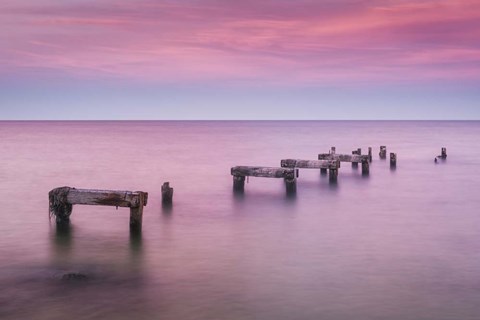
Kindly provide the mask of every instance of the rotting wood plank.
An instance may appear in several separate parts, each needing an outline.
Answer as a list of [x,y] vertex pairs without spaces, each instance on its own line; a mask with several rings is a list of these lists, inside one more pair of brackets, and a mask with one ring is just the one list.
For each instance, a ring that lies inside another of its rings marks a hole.
[[354,154],[350,155],[344,154],[335,154],[328,153],[324,154],[319,154],[318,156],[318,160],[337,160],[341,162],[351,162],[360,163],[366,161],[368,161],[368,155],[360,155]]
[[[100,205],[122,207],[138,207],[140,204],[140,194],[144,192],[118,191],[112,190],[76,189],[72,188],[69,192],[67,198],[68,202],[73,205],[79,204],[82,205]],[[147,205],[148,194],[145,195],[143,205]]]
[[242,177],[249,176],[257,177],[276,178],[282,178],[295,179],[295,170],[292,168],[271,167],[249,166],[236,166],[231,168],[231,175],[236,176],[244,176]]
[[282,159],[281,162],[281,167],[295,168],[318,169],[338,169],[340,166],[340,161],[336,160],[311,160],[291,159]]

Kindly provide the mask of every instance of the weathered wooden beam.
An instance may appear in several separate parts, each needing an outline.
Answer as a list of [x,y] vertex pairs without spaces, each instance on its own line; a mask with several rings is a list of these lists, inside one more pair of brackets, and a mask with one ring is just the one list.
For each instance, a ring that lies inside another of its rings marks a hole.
[[291,159],[282,159],[281,162],[281,167],[294,168],[317,169],[338,169],[340,166],[340,162],[337,160],[311,160]]
[[277,178],[295,178],[295,170],[292,168],[265,167],[251,166],[237,166],[231,168],[231,175],[236,176],[251,176],[256,177]]
[[108,190],[79,189],[71,188],[68,194],[67,199],[69,203],[73,205],[77,204],[84,205],[102,205],[120,207],[135,207],[139,206],[140,200],[140,194],[143,192],[120,191]]
[[372,147],[368,147],[368,154],[369,162],[372,162]]
[[148,193],[140,191],[122,191],[106,190],[84,189],[79,189],[67,187],[52,189],[49,193],[50,212],[56,216],[57,223],[61,223],[68,222],[70,213],[72,209],[72,205],[100,205],[120,207],[130,207],[130,227],[132,231],[137,231],[141,230],[142,223],[143,207],[147,205]]
[[332,154],[328,153],[330,154],[319,154],[318,156],[318,160],[337,160],[341,162],[353,162],[360,163],[364,161],[368,161],[368,156],[366,155],[360,155],[354,154],[350,155],[340,154]]

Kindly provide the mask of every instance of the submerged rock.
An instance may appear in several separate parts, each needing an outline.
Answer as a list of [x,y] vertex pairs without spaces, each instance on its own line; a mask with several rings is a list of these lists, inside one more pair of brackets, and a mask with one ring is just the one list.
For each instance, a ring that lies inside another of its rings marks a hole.
[[88,280],[88,276],[84,274],[75,272],[70,272],[72,273],[66,273],[62,275],[61,280],[64,281],[84,281]]

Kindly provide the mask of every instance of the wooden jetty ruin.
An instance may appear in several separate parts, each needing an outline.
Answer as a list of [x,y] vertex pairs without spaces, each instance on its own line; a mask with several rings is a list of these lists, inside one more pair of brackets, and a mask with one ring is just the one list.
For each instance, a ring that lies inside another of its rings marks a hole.
[[365,174],[369,174],[369,160],[368,155],[360,155],[355,153],[359,150],[357,150],[354,154],[350,155],[346,154],[340,154],[332,153],[332,150],[330,153],[320,154],[318,156],[318,160],[333,160],[342,162],[361,163],[362,165],[362,174],[367,175]]
[[231,168],[231,174],[233,177],[233,187],[235,191],[244,191],[245,177],[254,177],[277,178],[283,178],[285,182],[286,188],[287,193],[291,193],[296,191],[296,170],[293,168],[264,167],[256,166],[236,166]]
[[338,174],[338,170],[340,167],[340,161],[336,160],[312,160],[290,159],[281,159],[281,167],[291,168],[314,169],[318,169],[323,170],[322,172],[326,173],[326,170],[329,170],[329,176],[331,180],[337,179]]
[[147,205],[148,193],[140,191],[121,191],[105,190],[83,189],[79,189],[67,187],[55,188],[49,192],[49,211],[51,215],[55,216],[57,224],[68,223],[73,205],[99,205],[121,207],[126,207],[130,208],[130,231],[140,231],[142,226],[143,207]]

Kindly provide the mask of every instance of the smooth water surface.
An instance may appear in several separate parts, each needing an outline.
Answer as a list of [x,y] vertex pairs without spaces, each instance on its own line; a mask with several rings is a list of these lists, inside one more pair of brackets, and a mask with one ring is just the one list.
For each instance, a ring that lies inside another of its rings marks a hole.
[[[329,122],[0,122],[0,319],[210,319],[399,319],[480,319],[480,122]],[[279,166],[281,158],[316,159],[318,153],[328,152],[335,145],[338,153],[348,153],[361,146],[363,153],[371,145],[374,157],[367,177],[347,163],[342,164],[337,184],[333,184],[317,170],[300,170],[296,197],[286,197],[284,182],[279,179],[250,178],[243,195],[233,194],[230,167],[236,165]],[[129,212],[127,208],[74,206],[70,228],[58,229],[48,217],[48,190],[62,186],[104,189],[149,191],[149,204],[144,210],[142,237],[131,237],[128,231]],[[160,187],[165,180],[175,188],[173,208],[162,208]],[[397,152],[398,162],[395,170],[378,157],[379,145],[387,145],[387,152]],[[447,147],[448,159],[435,164],[433,160],[443,146]],[[67,273],[81,273],[88,278],[78,280],[61,280]]]

